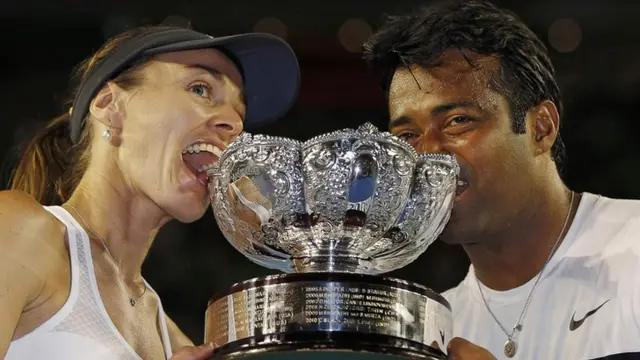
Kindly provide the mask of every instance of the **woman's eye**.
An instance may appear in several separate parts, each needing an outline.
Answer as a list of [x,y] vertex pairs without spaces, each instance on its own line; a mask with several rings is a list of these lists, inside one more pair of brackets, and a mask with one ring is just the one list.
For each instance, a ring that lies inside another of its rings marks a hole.
[[196,84],[190,87],[190,91],[199,96],[209,98],[210,96],[210,87],[206,84]]

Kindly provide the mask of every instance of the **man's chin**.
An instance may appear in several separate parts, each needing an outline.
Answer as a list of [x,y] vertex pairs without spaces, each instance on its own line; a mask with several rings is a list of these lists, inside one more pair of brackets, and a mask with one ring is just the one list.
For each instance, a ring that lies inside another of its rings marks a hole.
[[468,236],[464,235],[460,228],[458,219],[452,211],[452,213],[449,222],[446,224],[438,238],[438,240],[446,244],[451,245],[461,245],[466,243],[469,241]]

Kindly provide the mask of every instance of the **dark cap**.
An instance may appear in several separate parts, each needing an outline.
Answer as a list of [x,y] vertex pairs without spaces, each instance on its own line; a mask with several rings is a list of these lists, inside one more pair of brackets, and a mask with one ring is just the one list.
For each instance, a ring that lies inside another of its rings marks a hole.
[[81,85],[72,105],[70,123],[71,140],[77,142],[80,138],[90,103],[106,82],[116,77],[121,72],[141,58],[169,52],[210,48],[219,48],[224,52],[231,55],[238,64],[243,75],[247,109],[245,127],[252,127],[273,121],[284,115],[297,99],[300,83],[300,73],[297,59],[293,51],[285,41],[273,35],[261,33],[250,33],[219,37],[214,37],[185,28],[170,28],[165,27],[151,30],[139,36],[126,40],[102,60]]

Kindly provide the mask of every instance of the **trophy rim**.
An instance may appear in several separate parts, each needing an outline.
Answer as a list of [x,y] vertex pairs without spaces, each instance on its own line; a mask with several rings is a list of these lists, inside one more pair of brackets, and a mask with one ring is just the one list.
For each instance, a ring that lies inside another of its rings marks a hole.
[[220,170],[221,166],[227,161],[229,156],[238,151],[252,146],[275,145],[285,147],[293,148],[297,150],[300,150],[302,146],[302,142],[293,138],[288,137],[267,135],[258,133],[259,134],[243,131],[233,142],[222,151],[218,158],[219,159],[215,166],[207,171],[208,176],[216,175]]
[[217,301],[229,295],[253,288],[261,287],[271,285],[284,284],[307,281],[347,283],[349,282],[388,286],[416,293],[438,302],[444,306],[450,311],[452,311],[451,306],[444,296],[424,285],[394,277],[354,273],[332,272],[313,272],[311,273],[298,273],[278,274],[256,277],[236,283],[226,290],[220,290],[211,297],[207,304],[207,308]]
[[387,131],[382,131],[370,122],[367,122],[356,128],[345,128],[322,134],[313,137],[303,142],[300,142],[301,150],[305,150],[320,144],[330,142],[346,139],[351,139],[358,138],[376,142],[385,143],[402,149],[410,156],[413,161],[416,161],[419,155],[415,149],[405,140]]
[[445,359],[446,355],[442,350],[417,342],[388,335],[362,332],[320,331],[300,331],[294,332],[255,336],[227,343],[217,348],[214,352],[214,358],[232,356],[236,358],[244,353],[248,355],[278,352],[305,351],[353,351],[355,346],[357,351],[389,355],[404,358],[408,357],[418,359]]

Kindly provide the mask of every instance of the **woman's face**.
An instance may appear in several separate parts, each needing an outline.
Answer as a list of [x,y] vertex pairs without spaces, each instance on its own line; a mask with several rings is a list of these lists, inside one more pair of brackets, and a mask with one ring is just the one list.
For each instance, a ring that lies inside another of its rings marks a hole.
[[129,91],[123,104],[117,107],[121,118],[120,127],[116,129],[117,149],[117,164],[125,184],[138,196],[147,197],[171,217],[183,222],[195,221],[201,217],[208,208],[206,169],[216,162],[220,152],[242,132],[245,105],[242,89],[242,77],[236,66],[218,50],[204,49],[170,53],[157,56],[142,71],[143,78],[142,85]]

